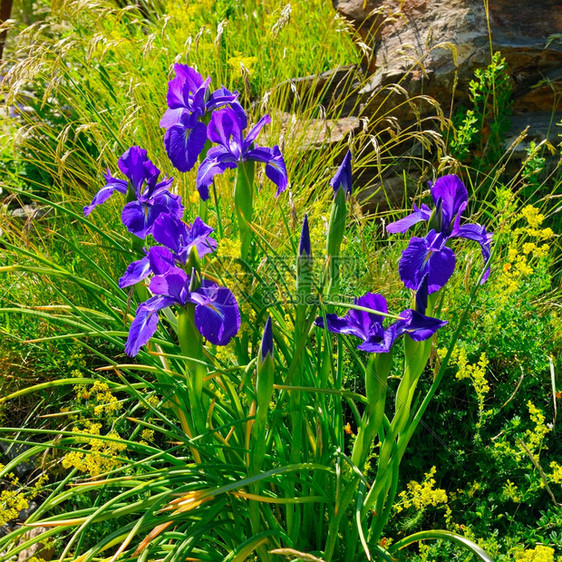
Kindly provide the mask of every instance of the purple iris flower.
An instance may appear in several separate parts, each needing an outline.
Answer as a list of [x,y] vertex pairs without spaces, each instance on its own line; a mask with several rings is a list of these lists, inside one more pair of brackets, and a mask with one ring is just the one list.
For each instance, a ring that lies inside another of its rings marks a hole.
[[204,147],[207,137],[207,126],[202,120],[208,113],[218,108],[229,104],[243,114],[243,109],[237,101],[238,94],[222,88],[210,93],[210,78],[203,80],[202,76],[191,67],[181,64],[174,64],[175,78],[168,83],[167,103],[169,108],[165,113],[159,125],[167,129],[164,141],[167,153],[173,165],[181,172],[186,172],[192,169]]
[[299,258],[305,258],[310,261],[312,257],[311,250],[311,244],[309,227],[307,215],[305,212],[302,225],[301,234],[298,253]]
[[351,151],[348,150],[343,160],[336,173],[330,181],[330,185],[334,188],[334,195],[341,187],[350,196],[352,192],[352,170],[351,166],[352,156]]
[[263,364],[268,356],[273,358],[273,354],[274,350],[273,345],[273,336],[271,318],[269,315],[265,325],[260,348],[260,359]]
[[197,217],[192,225],[187,224],[172,215],[164,214],[158,217],[154,223],[152,235],[156,241],[163,245],[150,248],[145,257],[130,264],[125,273],[119,280],[119,286],[123,288],[140,282],[151,274],[162,275],[172,268],[179,265],[185,265],[193,248],[197,249],[197,256],[201,257],[216,250],[217,242],[209,236],[214,230]]
[[164,275],[155,276],[151,281],[149,287],[154,296],[137,307],[136,315],[131,324],[128,338],[125,348],[126,354],[132,357],[136,355],[142,346],[146,344],[156,331],[158,320],[158,312],[167,307],[174,305],[184,306],[190,303],[195,304],[194,317],[195,325],[203,337],[215,345],[226,345],[237,333],[240,327],[240,313],[236,299],[230,290],[224,287],[219,287],[216,283],[206,280],[202,280],[201,285],[196,291],[190,291],[190,277],[180,268],[169,269]]
[[[335,314],[327,314],[324,322],[323,316],[316,319],[315,324],[320,327],[325,327],[330,331],[334,333],[354,335],[363,341],[358,347],[358,349],[374,353],[385,353],[389,352],[395,340],[400,336],[406,333],[415,341],[422,341],[431,337],[438,329],[448,323],[432,317],[428,317],[413,309],[408,309],[400,313],[399,319],[386,328],[383,327],[383,316],[372,312],[350,309],[344,317],[339,317]],[[368,293],[362,297],[354,299],[354,304],[386,314],[388,310],[385,298],[379,294]]]
[[129,185],[136,200],[128,202],[124,207],[122,213],[122,221],[129,231],[140,238],[144,238],[151,233],[155,221],[161,214],[166,213],[181,217],[184,211],[180,196],[170,193],[169,188],[174,179],[164,177],[162,181],[158,182],[161,171],[148,159],[146,150],[135,146],[125,151],[118,161],[119,170],[127,177],[129,181],[112,177],[109,171],[104,175],[106,184],[94,197],[90,205],[83,208],[86,216],[97,206],[105,202],[116,191],[127,195]]
[[[479,243],[484,261],[487,262],[490,256],[490,244],[492,236],[483,225],[475,224],[460,225],[461,215],[468,203],[468,193],[462,181],[454,174],[439,178],[430,188],[435,207],[433,211],[423,203],[420,209],[414,205],[414,212],[406,217],[387,226],[388,233],[402,233],[418,222],[427,221],[431,229],[425,238],[413,237],[402,255],[399,265],[399,274],[406,287],[417,290],[424,275],[428,276],[428,293],[436,292],[445,285],[453,273],[456,261],[454,252],[446,246],[448,240],[454,238],[464,238],[473,240]],[[481,282],[486,282],[489,275],[490,268],[488,267]]]
[[234,168],[243,161],[258,161],[266,164],[266,175],[278,187],[276,197],[287,188],[288,180],[285,164],[279,148],[276,144],[273,148],[253,146],[254,142],[264,125],[270,122],[270,117],[266,114],[244,137],[243,132],[247,125],[247,117],[231,108],[224,108],[213,113],[207,130],[208,138],[219,146],[210,148],[205,159],[199,167],[197,178],[197,187],[203,201],[208,199],[208,187],[212,182],[215,175],[222,174],[227,168]]

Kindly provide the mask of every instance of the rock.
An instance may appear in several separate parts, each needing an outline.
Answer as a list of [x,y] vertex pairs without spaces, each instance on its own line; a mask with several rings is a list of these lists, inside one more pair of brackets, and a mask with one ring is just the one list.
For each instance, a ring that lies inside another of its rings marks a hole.
[[277,99],[280,106],[287,112],[294,112],[301,107],[322,106],[327,113],[333,116],[346,115],[352,114],[356,104],[356,98],[352,94],[363,81],[363,72],[354,65],[347,65],[315,75],[296,78],[286,81],[277,86],[271,94]]
[[8,214],[15,218],[21,218],[29,220],[39,219],[40,218],[51,215],[53,213],[53,209],[48,206],[40,206],[34,203],[30,203],[32,204],[22,206],[8,212]]
[[294,113],[282,112],[278,112],[277,121],[281,121],[282,138],[290,137],[299,139],[298,146],[299,150],[303,151],[320,149],[327,143],[336,143],[344,140],[350,133],[355,132],[360,128],[360,122],[359,118],[351,116],[338,119],[318,119],[306,120],[299,118]]
[[[46,561],[50,561],[54,554],[54,547],[47,545],[42,541],[38,541],[38,542],[26,549],[20,552],[18,556],[17,562],[26,562],[32,558],[35,557],[42,559]],[[42,527],[34,527],[25,533],[20,540],[20,545],[31,539],[36,539],[49,530],[47,527]]]
[[[451,95],[454,89],[454,103],[466,103],[468,99],[468,83],[473,78],[475,69],[487,66],[490,60],[490,46],[486,13],[483,0],[332,0],[338,12],[352,22],[364,42],[372,51],[372,56],[363,60],[364,66],[371,75],[369,85],[363,91],[371,95],[370,108],[379,107],[386,93],[376,96],[385,85],[399,83],[411,95],[426,94],[440,102],[443,108],[451,108]],[[536,3],[525,0],[496,0],[490,2],[489,18],[493,50],[500,50],[508,65],[513,86],[514,113],[551,111],[555,108],[556,94],[562,92],[562,41],[556,35],[562,33],[562,0],[542,0]],[[397,111],[397,117],[407,121],[415,117],[406,103]],[[421,107],[422,115],[431,109]]]
[[[353,114],[357,104],[356,90],[361,82],[361,70],[354,65],[349,65],[315,75],[291,79],[279,85],[266,96],[275,100],[274,104],[279,110],[275,118],[277,122],[281,121],[282,138],[299,138],[299,150],[315,150],[327,143],[336,143],[346,138],[350,132],[356,132],[361,126],[359,118]],[[314,109],[320,117],[313,119],[300,117],[300,109]],[[256,106],[261,102],[255,101]]]

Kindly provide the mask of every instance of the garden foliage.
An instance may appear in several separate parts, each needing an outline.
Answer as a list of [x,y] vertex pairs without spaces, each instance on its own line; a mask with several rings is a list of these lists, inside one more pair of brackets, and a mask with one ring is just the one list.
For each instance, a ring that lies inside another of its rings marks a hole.
[[[258,560],[468,559],[554,560],[562,547],[559,531],[562,471],[556,437],[560,340],[557,283],[560,174],[546,144],[530,145],[522,166],[509,168],[511,153],[502,144],[509,93],[498,54],[470,87],[475,108],[425,134],[423,123],[387,138],[366,128],[344,144],[302,152],[305,130],[323,110],[308,99],[288,124],[276,108],[285,106],[286,89],[274,87],[291,77],[325,70],[357,58],[340,22],[317,3],[321,17],[305,19],[309,7],[257,2],[253,11],[226,0],[198,0],[184,9],[172,4],[119,8],[104,2],[55,4],[30,27],[10,31],[19,41],[1,70],[7,114],[3,124],[0,261],[0,360],[3,394],[1,522],[7,534],[0,539],[0,559],[9,559],[38,539],[21,540],[30,525],[42,527],[41,541],[53,546],[60,560]],[[397,165],[389,148],[413,137],[434,148],[432,161],[412,162],[432,184],[420,188],[412,211],[370,214],[358,204],[353,179],[359,169],[377,166],[379,175]],[[12,211],[27,203],[34,217],[20,220]]]

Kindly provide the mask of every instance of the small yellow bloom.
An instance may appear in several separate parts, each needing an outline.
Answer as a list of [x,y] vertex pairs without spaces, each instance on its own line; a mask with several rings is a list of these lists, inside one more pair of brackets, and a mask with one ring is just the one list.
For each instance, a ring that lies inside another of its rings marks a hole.
[[141,434],[141,438],[146,441],[154,441],[154,430],[148,429],[146,428],[142,430]]
[[555,552],[553,548],[541,545],[537,545],[534,549],[525,550],[522,552],[516,554],[515,557],[516,562],[555,562],[554,555]]

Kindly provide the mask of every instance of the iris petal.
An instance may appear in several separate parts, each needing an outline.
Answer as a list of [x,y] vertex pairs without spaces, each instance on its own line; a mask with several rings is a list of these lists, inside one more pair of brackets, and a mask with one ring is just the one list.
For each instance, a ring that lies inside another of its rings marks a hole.
[[258,161],[266,164],[266,175],[278,188],[276,193],[276,197],[287,188],[288,182],[288,177],[284,160],[278,146],[276,144],[273,148],[261,147],[257,147],[246,152],[243,160]]
[[440,328],[446,325],[448,321],[443,321],[436,318],[426,316],[412,309],[404,310],[400,315],[400,319],[395,323],[396,337],[406,333],[415,341],[423,341],[429,339]]
[[186,273],[177,266],[168,270],[165,274],[156,276],[151,279],[149,286],[150,291],[154,294],[173,298],[176,303],[183,305],[187,303],[189,298],[189,294],[188,287],[189,279]]
[[84,213],[86,217],[94,208],[108,200],[115,191],[125,194],[127,193],[127,181],[121,179],[115,178],[111,176],[109,170],[104,175],[107,184],[99,190],[94,197],[90,205],[84,207]]
[[148,252],[148,256],[152,272],[156,275],[162,275],[166,273],[171,269],[175,267],[175,262],[173,254],[168,248],[162,247],[151,247]]
[[146,179],[146,173],[145,164],[148,160],[147,151],[137,146],[133,146],[125,151],[118,161],[119,170],[130,180],[137,198],[140,195],[142,186]]
[[227,107],[213,113],[207,131],[208,137],[211,141],[220,145],[229,151],[234,156],[237,161],[242,155],[243,131],[246,125],[245,121],[242,121],[237,113],[231,108]]
[[[413,237],[408,246],[402,253],[402,257],[399,263],[399,274],[406,287],[414,290],[418,289],[424,276],[428,274],[428,293],[432,293],[437,291],[445,285],[454,271],[456,260],[454,253],[450,248],[444,247],[439,251],[431,251],[431,236],[424,238]],[[435,235],[434,231],[431,232]]]
[[270,123],[271,119],[269,115],[265,115],[259,120],[257,124],[252,127],[248,133],[245,138],[242,146],[242,150],[244,153],[249,150],[264,126]]
[[466,206],[468,195],[466,188],[458,176],[454,175],[447,175],[437,179],[435,183],[431,186],[431,194],[435,204],[441,198],[442,200],[443,226],[444,230],[449,228],[454,217],[462,212]]
[[209,199],[208,187],[212,182],[215,175],[222,174],[227,169],[232,168],[236,168],[236,158],[228,149],[222,146],[219,146],[209,149],[207,156],[200,166],[198,170],[196,185],[200,195],[203,200]]
[[214,345],[226,345],[237,334],[241,322],[239,308],[236,299],[230,290],[226,288],[207,283],[191,295],[191,300],[197,303],[194,316],[195,324],[202,335]]
[[124,288],[136,284],[149,276],[152,271],[148,255],[140,260],[132,262],[127,268],[123,276],[120,278],[118,283],[120,288]]
[[[365,341],[374,336],[381,337],[383,332],[382,327],[383,316],[373,313],[365,311],[353,309],[349,309],[345,316],[341,318],[334,314],[326,314],[326,326],[329,331],[336,333],[353,335]],[[388,311],[385,298],[379,294],[367,293],[366,295],[354,300],[354,304],[384,313]],[[315,323],[317,326],[324,327],[324,319],[320,316]]]
[[431,209],[423,203],[420,209],[414,204],[414,212],[402,219],[389,224],[386,228],[387,231],[391,233],[404,233],[412,226],[417,223],[423,221],[428,221],[431,216]]
[[156,296],[140,304],[136,311],[136,315],[130,326],[129,333],[125,348],[125,352],[132,357],[136,356],[141,347],[147,343],[156,331],[158,320],[158,311],[174,304],[174,300],[168,297]]
[[183,207],[180,202],[181,197],[165,192],[157,197],[142,203],[138,201],[133,201],[126,204],[122,211],[122,222],[131,233],[143,239],[151,233],[155,220],[162,214],[173,212],[175,214],[183,214]]
[[195,122],[191,128],[184,118],[179,123],[170,127],[166,132],[164,142],[167,154],[175,168],[182,172],[190,171],[194,166],[204,147],[207,137],[207,128],[205,124],[200,122]]
[[[466,224],[457,228],[451,237],[456,237],[474,240],[480,244],[482,256],[485,263],[487,263],[491,254],[490,244],[492,239],[492,234],[486,232],[485,226],[477,224]],[[481,283],[485,282],[489,276],[490,271],[490,267],[488,266],[482,279]]]

